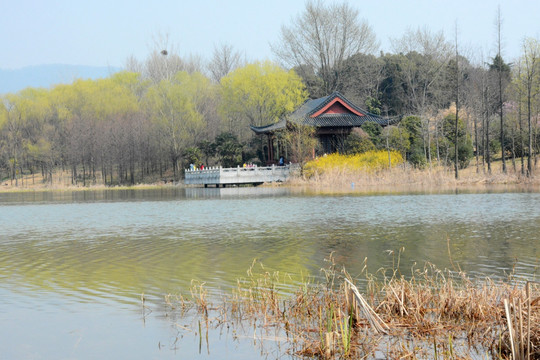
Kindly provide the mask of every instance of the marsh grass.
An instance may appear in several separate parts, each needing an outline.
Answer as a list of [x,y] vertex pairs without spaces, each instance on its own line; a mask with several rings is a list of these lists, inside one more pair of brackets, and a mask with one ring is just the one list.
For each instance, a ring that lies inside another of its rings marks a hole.
[[[277,343],[281,352],[290,356],[332,358],[363,358],[458,359],[485,358],[506,359],[540,359],[540,288],[538,283],[520,281],[510,276],[505,282],[488,279],[472,279],[460,271],[440,270],[430,263],[419,269],[415,269],[406,277],[393,270],[369,274],[364,272],[361,279],[353,279],[330,258],[319,282],[311,278],[296,282],[286,274],[267,271],[261,263],[254,262],[243,279],[239,279],[232,293],[212,304],[203,283],[192,283],[191,298],[168,296],[166,302],[171,312],[182,311],[189,307],[197,312],[198,328],[193,331],[198,334],[203,344],[203,331],[208,345],[208,330],[227,327],[237,336],[252,336],[255,346],[268,347],[269,342]],[[354,283],[361,283],[362,295]]]

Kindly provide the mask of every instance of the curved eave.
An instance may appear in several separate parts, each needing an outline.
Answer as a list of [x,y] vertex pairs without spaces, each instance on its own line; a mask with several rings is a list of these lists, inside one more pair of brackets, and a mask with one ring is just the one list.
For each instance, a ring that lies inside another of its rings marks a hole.
[[252,125],[250,125],[251,130],[255,132],[257,134],[263,134],[272,133],[278,130],[284,129],[286,126],[286,121],[287,120],[283,119],[276,123],[264,126],[257,127]]

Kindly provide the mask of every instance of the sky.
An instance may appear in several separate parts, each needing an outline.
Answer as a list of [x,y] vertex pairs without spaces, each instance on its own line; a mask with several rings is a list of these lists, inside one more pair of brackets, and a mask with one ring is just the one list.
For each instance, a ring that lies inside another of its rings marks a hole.
[[[0,69],[16,69],[28,66],[58,64],[122,67],[130,55],[143,61],[154,47],[154,39],[161,35],[169,35],[169,43],[181,56],[198,55],[206,59],[211,57],[214,47],[221,44],[229,44],[242,53],[248,61],[274,59],[269,45],[278,41],[281,26],[288,24],[305,9],[305,0],[154,0],[150,1],[104,0],[79,1],[67,0],[3,0],[0,6]],[[428,0],[350,0],[349,4],[358,9],[361,17],[370,24],[381,44],[381,51],[391,52],[390,38],[400,38],[406,30],[426,27],[434,32],[442,30],[450,41],[454,41],[456,21],[458,29],[458,41],[464,52],[491,57],[496,53],[496,35],[495,18],[499,4],[502,16],[503,58],[511,60],[519,56],[523,39],[527,36],[540,38],[540,0],[493,1],[483,0],[454,0],[450,1]]]

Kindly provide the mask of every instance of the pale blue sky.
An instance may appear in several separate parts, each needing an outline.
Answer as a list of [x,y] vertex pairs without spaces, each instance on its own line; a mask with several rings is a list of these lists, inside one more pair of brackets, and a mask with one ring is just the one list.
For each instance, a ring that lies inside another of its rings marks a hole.
[[[142,60],[149,53],[153,35],[159,33],[168,34],[179,50],[180,55],[199,54],[206,58],[210,57],[214,44],[229,43],[244,54],[248,60],[273,59],[269,44],[278,40],[281,25],[289,23],[291,18],[299,14],[305,7],[305,0],[274,0],[270,1],[244,0],[213,1],[209,0],[156,0],[152,1],[102,0],[81,1],[73,0],[2,0],[0,7],[0,69],[14,69],[26,66],[46,64],[65,64],[103,66],[122,66],[130,54]],[[455,22],[458,21],[460,44],[478,54],[482,50],[485,56],[492,56],[495,51],[495,29],[494,22],[499,1],[454,0],[448,1],[424,0],[398,1],[376,0],[365,1],[351,0],[350,4],[359,9],[361,17],[365,18],[373,28],[384,51],[390,51],[389,38],[400,37],[406,29],[426,26],[433,31],[443,30],[448,39],[453,40]],[[510,60],[519,55],[522,41],[525,36],[540,37],[540,0],[535,0],[500,1],[503,19],[504,57]]]

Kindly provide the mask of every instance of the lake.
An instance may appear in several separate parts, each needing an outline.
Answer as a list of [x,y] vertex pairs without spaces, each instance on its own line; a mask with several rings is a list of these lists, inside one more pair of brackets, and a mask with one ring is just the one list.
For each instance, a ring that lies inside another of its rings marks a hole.
[[519,279],[538,279],[540,260],[540,194],[536,192],[403,194],[388,195],[353,194],[327,195],[285,188],[167,188],[151,190],[111,190],[64,192],[0,193],[0,355],[7,359],[93,359],[97,358],[168,359],[186,358],[239,359],[267,358],[252,341],[216,331],[201,351],[196,329],[190,329],[190,322],[167,308],[164,298],[167,294],[188,294],[193,280],[204,283],[213,298],[230,292],[256,258],[268,270],[290,274],[293,283],[309,276],[323,279],[320,269],[326,266],[329,253],[354,276],[360,277],[366,257],[369,272],[395,266],[400,248],[399,270],[405,275],[429,262],[440,268],[460,268],[473,277],[506,278],[511,272]]

